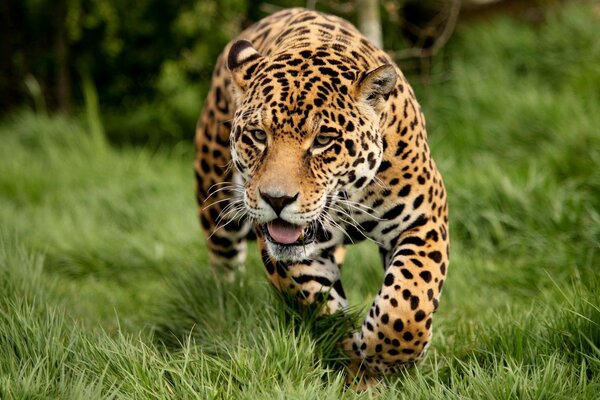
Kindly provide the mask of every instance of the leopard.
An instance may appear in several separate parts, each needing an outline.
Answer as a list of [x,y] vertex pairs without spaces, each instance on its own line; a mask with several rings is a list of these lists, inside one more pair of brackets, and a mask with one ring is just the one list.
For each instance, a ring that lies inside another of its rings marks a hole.
[[322,304],[322,314],[346,313],[349,306],[340,277],[347,245],[370,239],[378,247],[384,271],[381,285],[363,322],[339,343],[349,360],[348,370],[363,377],[378,378],[394,374],[423,359],[432,340],[432,318],[438,307],[449,264],[448,204],[443,179],[431,155],[424,116],[412,87],[391,57],[364,37],[351,23],[339,17],[307,9],[297,8],[281,10],[251,25],[226,45],[216,62],[209,89],[196,129],[194,163],[198,217],[204,232],[212,269],[227,274],[244,267],[249,240],[255,240],[269,280],[275,289],[289,294],[302,305]]

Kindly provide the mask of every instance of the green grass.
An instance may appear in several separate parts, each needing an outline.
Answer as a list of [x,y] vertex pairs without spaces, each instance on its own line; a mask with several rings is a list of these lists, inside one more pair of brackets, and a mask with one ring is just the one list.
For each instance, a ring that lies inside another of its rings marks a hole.
[[[377,398],[462,399],[563,399],[600,398],[600,43],[597,39],[598,13],[582,4],[562,10],[536,28],[506,18],[460,30],[451,45],[450,79],[446,83],[416,88],[428,119],[432,150],[446,181],[451,207],[452,252],[450,274],[435,321],[435,332],[430,354],[423,364],[362,393],[344,390],[344,375],[334,367],[339,356],[333,343],[347,327],[345,320],[322,321],[309,311],[301,325],[297,309],[272,293],[253,245],[246,270],[232,283],[214,281],[195,214],[190,143],[159,149],[109,146],[80,121],[20,113],[0,123],[0,399],[186,398],[299,399]],[[367,243],[351,249],[342,275],[352,304],[363,310],[377,291],[382,274],[376,249]]]

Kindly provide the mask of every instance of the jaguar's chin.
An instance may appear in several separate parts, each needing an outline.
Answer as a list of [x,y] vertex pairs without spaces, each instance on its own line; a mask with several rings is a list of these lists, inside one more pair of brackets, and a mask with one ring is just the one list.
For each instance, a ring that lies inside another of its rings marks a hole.
[[284,220],[278,218],[267,223],[258,225],[264,236],[266,247],[269,254],[278,261],[300,261],[309,258],[313,253],[316,247],[317,240],[317,236],[312,224],[304,225],[305,226],[292,224]]
[[316,248],[316,244],[313,242],[302,245],[283,245],[275,243],[266,240],[266,247],[268,252],[276,261],[295,262],[299,262],[305,260],[310,259]]

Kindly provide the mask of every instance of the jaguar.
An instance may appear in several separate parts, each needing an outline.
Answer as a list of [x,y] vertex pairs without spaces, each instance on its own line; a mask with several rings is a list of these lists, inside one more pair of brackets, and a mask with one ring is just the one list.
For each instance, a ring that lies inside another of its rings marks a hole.
[[432,314],[437,310],[449,263],[448,206],[442,178],[430,153],[424,116],[410,85],[390,56],[367,40],[352,24],[338,17],[297,8],[276,12],[248,28],[227,45],[217,61],[196,130],[194,162],[199,220],[205,232],[212,268],[224,272],[244,267],[248,240],[256,240],[269,280],[276,289],[290,293],[302,304],[323,304],[323,314],[344,312],[349,308],[339,274],[345,255],[345,245],[368,239],[378,246],[384,270],[383,282],[361,326],[340,344],[350,359],[349,371],[371,378],[393,374],[423,358],[432,340]]

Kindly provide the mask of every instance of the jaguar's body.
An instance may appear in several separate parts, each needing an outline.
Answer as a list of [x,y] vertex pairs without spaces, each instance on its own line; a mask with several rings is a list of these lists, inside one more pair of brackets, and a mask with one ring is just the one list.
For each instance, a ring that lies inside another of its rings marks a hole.
[[231,269],[244,263],[247,237],[256,235],[268,276],[276,288],[292,292],[301,302],[325,301],[327,313],[345,309],[347,304],[339,276],[344,244],[368,238],[379,244],[386,278],[360,330],[343,344],[353,361],[351,368],[371,376],[394,373],[405,364],[421,359],[431,341],[431,324],[448,267],[448,239],[446,198],[442,180],[429,152],[424,119],[411,88],[388,55],[368,42],[351,24],[339,18],[301,9],[281,11],[250,27],[226,47],[214,71],[211,88],[197,128],[195,164],[199,213],[215,268]]

